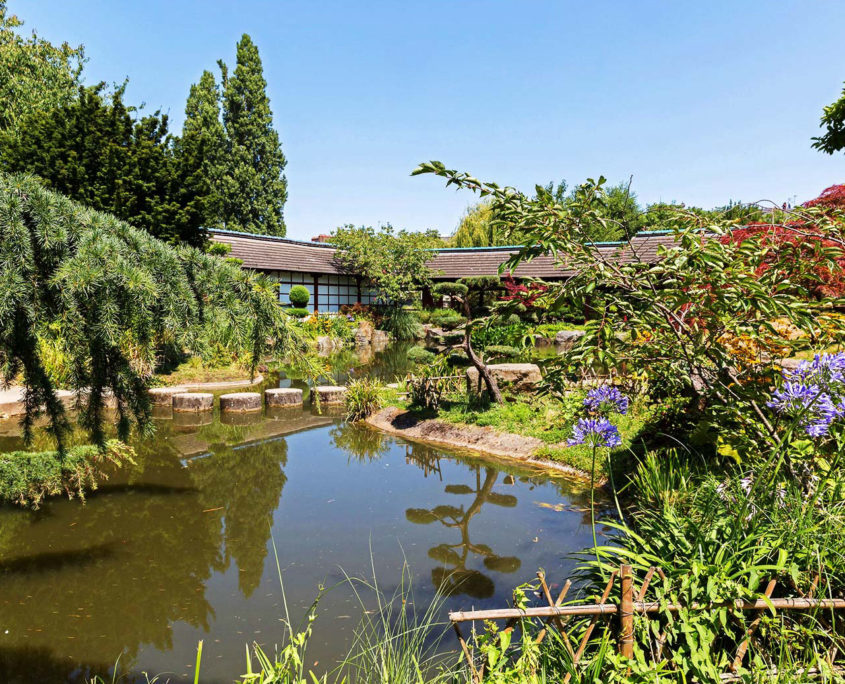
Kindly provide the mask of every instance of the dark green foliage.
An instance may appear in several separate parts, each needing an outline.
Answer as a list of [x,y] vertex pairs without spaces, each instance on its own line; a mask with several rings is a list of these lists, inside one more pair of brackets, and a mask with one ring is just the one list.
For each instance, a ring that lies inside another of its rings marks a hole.
[[456,296],[461,297],[466,295],[468,291],[467,285],[457,282],[441,282],[436,284],[432,288],[432,294],[440,297],[449,296]]
[[489,345],[484,349],[485,355],[489,358],[495,357],[514,358],[519,356],[520,352],[516,347],[505,345]]
[[222,117],[226,135],[225,173],[223,180],[223,223],[227,228],[248,232],[284,236],[286,232],[283,211],[287,196],[287,183],[283,173],[286,163],[278,134],[275,130],[261,61],[257,47],[245,33],[237,45],[236,66],[230,78],[226,65],[220,62],[223,85],[223,100]]
[[132,450],[119,442],[110,440],[103,449],[90,445],[73,447],[63,454],[56,451],[34,452],[19,451],[0,454],[0,502],[8,502],[37,508],[43,498],[64,492],[70,497],[78,496],[84,499],[85,489],[96,489],[98,481],[106,478],[103,467],[108,464],[119,466],[132,459]]
[[311,314],[308,309],[302,308],[297,308],[293,307],[284,309],[286,314],[295,318],[302,318],[306,317]]
[[226,161],[225,136],[220,118],[219,91],[213,75],[208,71],[204,71],[198,83],[191,86],[185,110],[185,118],[181,137],[175,141],[174,149],[180,182],[178,190],[178,200],[189,224],[201,226],[206,229],[223,227],[223,208],[222,185]]
[[20,121],[36,111],[48,110],[69,103],[76,93],[84,61],[84,51],[82,46],[72,47],[66,43],[57,46],[33,33],[25,38],[19,30],[23,24],[15,15],[8,13],[6,0],[0,0],[0,130],[14,130],[19,126]]
[[295,285],[290,289],[289,298],[290,303],[295,307],[302,308],[306,307],[310,299],[310,294],[306,287],[302,285]]
[[436,355],[432,352],[422,347],[416,346],[409,348],[407,355],[408,359],[420,364],[426,364],[430,363],[435,359]]
[[484,275],[482,276],[473,276],[461,278],[458,282],[465,285],[471,290],[487,290],[501,287],[501,279],[499,276],[489,275]]
[[75,99],[49,110],[37,110],[25,117],[14,132],[7,131],[0,134],[0,162],[4,171],[36,174],[48,187],[97,210],[106,211],[166,241],[200,245],[204,240],[200,214],[193,205],[199,199],[190,196],[190,189],[183,186],[173,154],[167,116],[156,113],[138,118],[134,110],[123,102],[123,86],[109,95],[104,94],[104,84],[80,89]]
[[46,373],[42,348],[37,342],[50,326],[61,325],[60,344],[72,370],[70,387],[82,393],[80,423],[89,430],[95,443],[103,444],[104,400],[108,391],[117,407],[118,436],[125,437],[134,419],[141,427],[148,423],[149,405],[146,390],[160,348],[165,345],[201,355],[211,343],[245,356],[252,371],[267,351],[299,353],[299,340],[277,302],[275,286],[269,280],[190,247],[172,247],[109,215],[91,210],[43,187],[33,177],[0,175],[0,324],[0,376],[8,381],[20,377],[26,389],[25,437],[30,438],[33,421],[44,405],[60,447],[67,425],[64,410]]
[[437,309],[431,313],[429,320],[432,325],[448,329],[454,329],[466,322],[466,319],[453,309]]
[[824,108],[820,123],[820,127],[827,129],[822,136],[813,138],[813,147],[823,152],[831,155],[845,149],[845,88],[839,99]]

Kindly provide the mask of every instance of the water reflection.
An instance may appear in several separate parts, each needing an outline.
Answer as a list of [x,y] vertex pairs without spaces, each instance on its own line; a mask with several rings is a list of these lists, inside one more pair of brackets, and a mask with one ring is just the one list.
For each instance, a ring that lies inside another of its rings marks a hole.
[[[197,639],[205,639],[203,682],[233,681],[242,665],[243,644],[254,637],[272,650],[282,612],[270,534],[279,549],[291,606],[308,606],[324,578],[335,580],[343,569],[360,576],[369,568],[371,547],[382,580],[391,583],[405,559],[426,587],[416,599],[424,603],[438,586],[452,594],[450,608],[466,608],[466,600],[502,602],[524,572],[541,566],[564,575],[563,553],[586,544],[588,531],[582,528],[582,512],[540,507],[537,502],[576,504],[568,485],[507,473],[485,464],[448,456],[438,449],[394,439],[376,431],[304,410],[283,410],[229,422],[214,416],[159,417],[156,437],[136,443],[137,465],[113,475],[85,504],[54,498],[36,512],[0,506],[0,682],[50,681],[82,681],[87,672],[106,672],[119,655],[124,669],[178,672],[170,681],[187,681]],[[323,599],[312,656],[327,664],[346,650],[348,635],[331,617],[353,613],[351,597],[339,590]],[[532,543],[539,536],[547,545]]]
[[[463,594],[476,598],[489,598],[494,594],[495,584],[489,576],[479,570],[466,567],[470,553],[482,557],[485,568],[502,573],[514,573],[521,567],[521,560],[514,556],[502,556],[495,553],[489,545],[470,539],[470,522],[481,510],[485,504],[513,507],[517,502],[516,497],[492,491],[500,473],[492,468],[473,466],[475,485],[457,484],[447,484],[444,489],[447,494],[472,497],[468,504],[462,502],[459,506],[443,504],[428,508],[408,508],[404,514],[410,523],[427,525],[436,522],[444,527],[457,530],[460,540],[451,543],[445,542],[435,545],[428,550],[428,556],[442,565],[431,570],[431,577],[433,585],[447,595]],[[429,473],[436,470],[429,459],[423,459],[420,465]]]

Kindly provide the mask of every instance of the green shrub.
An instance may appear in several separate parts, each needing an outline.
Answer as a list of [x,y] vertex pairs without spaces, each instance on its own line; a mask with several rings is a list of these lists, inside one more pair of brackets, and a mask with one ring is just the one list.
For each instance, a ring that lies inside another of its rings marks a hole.
[[409,349],[407,353],[407,358],[415,363],[424,364],[430,363],[435,359],[436,355],[432,352],[422,347],[414,346]]
[[307,309],[303,308],[288,308],[284,310],[289,316],[297,318],[303,318],[309,315],[310,313]]
[[77,496],[84,500],[85,489],[96,489],[99,481],[107,478],[102,466],[109,464],[120,466],[127,462],[132,463],[133,449],[118,441],[112,440],[107,442],[103,451],[92,445],[77,446],[70,449],[62,455],[56,451],[32,452],[17,451],[0,454],[0,500],[25,506],[30,505],[36,508],[45,497],[65,493],[70,497]]
[[487,357],[497,357],[514,358],[520,355],[520,350],[512,346],[504,345],[490,345],[484,350]]
[[469,357],[463,349],[455,349],[450,352],[447,358],[447,361],[450,366],[469,366]]
[[381,328],[386,331],[392,334],[395,339],[401,341],[413,340],[421,335],[421,327],[416,317],[412,311],[399,307],[389,307],[385,313],[381,322]]
[[436,296],[440,297],[449,296],[466,296],[468,289],[466,284],[455,282],[442,282],[432,286],[432,293]]
[[347,391],[345,396],[346,420],[352,422],[364,419],[381,408],[383,387],[380,382],[367,378],[352,381],[347,385]]
[[444,344],[451,345],[456,345],[462,343],[464,337],[464,333],[459,331],[450,331],[443,334],[442,338]]
[[300,309],[302,309],[306,307],[311,298],[311,295],[305,285],[294,285],[290,290],[288,297],[292,305]]
[[525,323],[520,322],[515,324],[499,325],[491,325],[474,328],[471,335],[473,346],[482,349],[492,345],[503,345],[520,348],[532,343],[533,327]]
[[432,312],[430,310],[420,309],[413,312],[419,322],[422,324],[428,323]]
[[437,309],[431,313],[429,320],[431,324],[446,329],[453,329],[465,323],[466,319],[457,312],[451,309]]

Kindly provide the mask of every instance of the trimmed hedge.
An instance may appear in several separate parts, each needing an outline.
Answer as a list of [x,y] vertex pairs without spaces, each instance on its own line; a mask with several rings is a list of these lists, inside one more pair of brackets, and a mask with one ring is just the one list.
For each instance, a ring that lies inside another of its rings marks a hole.
[[420,346],[415,346],[407,351],[407,358],[412,361],[419,364],[427,364],[433,362],[436,357],[434,353]]
[[288,308],[283,311],[290,316],[297,318],[302,318],[306,317],[311,314],[307,309],[303,308]]
[[302,285],[294,285],[291,289],[289,295],[289,300],[292,306],[298,308],[302,308],[306,307],[310,299],[310,294],[306,287]]

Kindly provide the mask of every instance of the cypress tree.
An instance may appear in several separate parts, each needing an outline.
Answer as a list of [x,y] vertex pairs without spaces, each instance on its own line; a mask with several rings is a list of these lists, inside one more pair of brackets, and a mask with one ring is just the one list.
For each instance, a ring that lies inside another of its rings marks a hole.
[[222,227],[223,221],[223,205],[222,186],[224,170],[225,136],[220,118],[219,91],[212,72],[204,71],[198,83],[191,86],[186,105],[182,135],[175,145],[180,183],[180,204],[188,223],[208,228]]
[[287,183],[283,173],[286,161],[282,152],[278,134],[273,127],[272,115],[261,61],[257,47],[245,33],[237,45],[236,67],[230,78],[225,63],[219,62],[223,79],[223,122],[227,139],[226,168],[223,186],[225,226],[230,229],[284,236],[286,231],[282,212],[287,198]]

